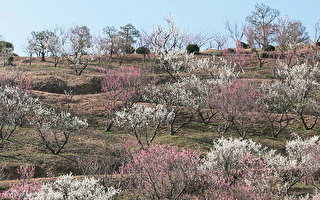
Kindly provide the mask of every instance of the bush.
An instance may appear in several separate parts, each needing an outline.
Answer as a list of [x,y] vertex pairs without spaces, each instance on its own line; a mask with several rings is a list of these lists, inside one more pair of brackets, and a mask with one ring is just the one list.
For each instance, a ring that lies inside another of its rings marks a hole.
[[150,53],[150,50],[146,47],[142,47],[144,46],[140,47],[136,50],[137,55],[138,54],[142,54],[145,55]]
[[60,176],[57,180],[52,183],[46,183],[41,185],[41,190],[36,192],[29,193],[28,196],[31,199],[37,200],[64,199],[82,199],[95,200],[104,199],[102,200],[114,199],[112,198],[121,191],[112,187],[106,188],[99,184],[99,179],[91,177],[91,178],[86,177],[82,180],[76,180],[72,174],[69,175],[64,175]]
[[222,56],[222,54],[223,54],[221,50],[218,50],[214,52],[214,56]]
[[264,53],[259,54],[259,58],[268,58],[269,57],[268,53],[262,52]]
[[263,50],[266,51],[274,51],[275,49],[275,47],[271,45],[267,45],[266,47],[263,47]]
[[147,149],[133,154],[133,160],[121,167],[121,173],[124,179],[123,184],[126,187],[139,197],[146,199],[179,199],[185,194],[189,194],[199,190],[199,181],[198,166],[200,158],[200,154],[198,151],[194,152],[186,150],[179,151],[177,147],[163,146],[151,146]]
[[12,65],[14,63],[12,63],[14,59],[13,55],[12,57],[11,55],[8,59],[8,65]]
[[140,47],[136,50],[137,55],[138,54],[143,54],[144,57],[143,62],[145,62],[145,56],[149,54],[150,54],[150,50],[146,47],[142,47],[144,46]]
[[190,53],[195,53],[199,52],[200,49],[199,49],[198,45],[194,44],[189,44],[186,48],[187,52]]
[[236,51],[232,48],[229,48],[227,49],[228,53],[234,53]]
[[247,49],[251,48],[250,47],[249,45],[243,42],[240,42],[242,48]]

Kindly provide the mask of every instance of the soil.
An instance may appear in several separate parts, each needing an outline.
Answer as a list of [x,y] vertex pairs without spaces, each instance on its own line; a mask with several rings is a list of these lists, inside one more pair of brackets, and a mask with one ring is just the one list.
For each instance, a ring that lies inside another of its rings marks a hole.
[[[71,172],[77,175],[81,174],[75,163],[77,156],[95,155],[104,156],[106,155],[118,160],[119,156],[115,152],[125,148],[135,140],[123,130],[115,128],[110,132],[105,132],[105,119],[106,113],[101,90],[101,69],[104,68],[103,64],[91,64],[80,76],[76,76],[71,66],[65,62],[61,63],[59,67],[54,67],[52,58],[46,58],[47,62],[41,62],[39,58],[33,58],[31,66],[28,57],[15,57],[14,66],[8,66],[0,69],[0,73],[6,73],[11,74],[18,73],[26,77],[30,78],[32,95],[40,99],[43,104],[50,107],[54,107],[60,110],[65,110],[69,105],[69,112],[81,118],[87,119],[89,126],[78,133],[73,135],[65,148],[60,155],[53,155],[44,148],[37,137],[35,130],[26,124],[18,129],[11,139],[6,143],[4,148],[0,149],[0,169],[3,168],[3,176],[6,180],[0,182],[0,188],[5,187],[16,181],[11,181],[19,177],[16,171],[19,165],[27,163],[36,166],[35,178],[48,178]],[[215,138],[220,137],[217,133],[212,132],[210,126],[214,126],[219,123],[214,118],[210,124],[206,126],[201,123],[200,119],[196,116],[190,124],[183,128],[180,132],[173,136],[169,136],[167,127],[163,128],[154,143],[161,144],[174,145],[187,148],[196,149],[200,148],[202,152],[207,152],[210,148]],[[319,129],[319,124],[313,130],[305,131],[300,122],[296,120],[291,123],[291,128],[287,130],[277,138],[271,138],[268,124],[263,120],[263,116],[257,113],[254,119],[255,126],[250,132],[248,137],[265,145],[280,151],[284,151],[284,145],[286,140],[290,138],[290,133],[294,130],[303,131],[305,137],[316,134]],[[269,58],[266,59],[263,67],[260,67],[254,54],[248,53],[246,63],[244,68],[245,72],[240,75],[241,79],[250,81],[259,85],[262,81],[274,81],[272,69],[275,65],[275,59]],[[158,78],[158,84],[164,83],[168,79],[168,75],[157,68],[152,58],[147,58],[147,63],[142,63],[143,59],[143,55],[132,54],[127,56],[124,61],[123,65],[131,65],[132,62],[141,63],[147,66],[155,72]],[[199,57],[211,57],[212,50],[200,52]],[[189,115],[188,110],[186,110],[184,115],[177,120],[181,120]],[[64,92],[72,92],[73,95],[71,100]],[[118,62],[114,59],[110,64],[112,66],[117,66]],[[233,133],[229,133],[225,136],[238,136]],[[34,179],[38,181],[43,179]],[[115,151],[110,150],[112,147]],[[311,120],[312,116],[308,118]]]

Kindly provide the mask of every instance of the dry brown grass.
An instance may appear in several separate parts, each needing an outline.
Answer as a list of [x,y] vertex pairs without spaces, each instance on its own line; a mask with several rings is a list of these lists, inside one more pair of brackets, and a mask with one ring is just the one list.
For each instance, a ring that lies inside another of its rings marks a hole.
[[[66,109],[66,97],[63,93],[63,90],[71,88],[75,92],[70,107],[70,112],[83,118],[88,119],[89,126],[78,133],[73,134],[70,141],[62,151],[61,155],[52,155],[42,146],[36,136],[33,128],[26,126],[18,129],[10,140],[6,143],[4,148],[0,149],[0,166],[4,167],[8,175],[7,179],[13,179],[17,178],[16,169],[20,164],[30,163],[36,166],[36,177],[55,176],[72,171],[76,174],[79,173],[73,163],[77,155],[85,155],[94,154],[105,155],[109,153],[110,148],[106,148],[113,145],[118,147],[127,142],[132,142],[132,138],[122,130],[114,127],[111,132],[105,132],[105,111],[99,88],[100,66],[95,64],[87,67],[81,76],[77,76],[70,65],[66,62],[61,63],[59,67],[55,67],[51,59],[48,57],[46,62],[41,62],[39,58],[33,58],[32,65],[27,64],[29,58],[19,57],[15,59],[16,68],[24,72],[25,76],[30,77],[32,84],[32,94],[40,99],[45,105],[54,107],[61,110]],[[217,119],[213,119],[210,125],[204,126],[196,116],[194,121],[183,128],[175,136],[170,136],[167,127],[164,127],[154,141],[154,143],[170,145],[175,145],[181,147],[195,149],[199,148],[203,153],[209,150],[212,144],[213,139],[219,137],[219,134],[213,133],[209,126],[217,125]],[[262,115],[257,114],[254,120],[255,126],[249,134],[248,137],[265,145],[276,149],[283,150],[285,142],[289,137],[290,132],[296,130],[303,132],[304,136],[316,134],[319,129],[319,125],[316,126],[314,130],[304,131],[301,124],[298,120],[294,121],[288,129],[277,138],[271,138],[270,132],[268,132],[268,125],[263,119]],[[246,63],[245,70],[246,74],[241,74],[241,78],[259,83],[262,81],[273,81],[266,76],[272,76],[272,72],[271,68],[274,64],[274,60],[270,59],[266,60],[265,66],[260,68],[254,56],[251,54]],[[142,62],[144,56],[140,55],[130,55],[125,59],[124,64],[129,64],[133,62]],[[12,66],[8,66],[4,68],[0,68],[0,73],[12,71]],[[159,80],[165,80],[167,76],[162,71],[158,71]],[[224,136],[238,136],[232,131]],[[115,59],[110,65],[117,66],[117,62]],[[153,62],[147,62],[147,65],[152,66]]]

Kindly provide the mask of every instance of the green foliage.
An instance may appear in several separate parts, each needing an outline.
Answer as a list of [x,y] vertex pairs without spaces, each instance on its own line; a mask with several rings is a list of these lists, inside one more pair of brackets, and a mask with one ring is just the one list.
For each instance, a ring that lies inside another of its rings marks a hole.
[[150,53],[150,51],[147,47],[141,46],[143,47],[139,47],[136,51],[137,54],[141,54],[145,55]]
[[130,23],[128,24],[120,27],[121,31],[118,31],[119,36],[121,36],[125,41],[127,43],[131,44],[136,42],[135,38],[138,38],[140,36],[140,32],[131,24]]
[[214,56],[222,56],[222,51],[220,50],[218,50],[214,52]]
[[11,53],[14,49],[14,47],[12,43],[4,41],[0,41],[0,52],[4,52],[2,51],[7,50],[8,53],[8,49]]
[[194,44],[189,44],[186,48],[187,52],[190,53],[194,53],[199,52],[200,49],[199,49],[198,45]]
[[268,74],[267,74],[264,76],[268,79],[275,79],[277,77],[272,76]]
[[234,53],[236,51],[232,48],[229,48],[227,49],[228,53]]
[[267,55],[269,54],[264,52],[259,54],[259,58],[268,58],[269,55]]
[[12,63],[14,59],[13,55],[12,57],[11,55],[8,59],[8,65],[12,65]]

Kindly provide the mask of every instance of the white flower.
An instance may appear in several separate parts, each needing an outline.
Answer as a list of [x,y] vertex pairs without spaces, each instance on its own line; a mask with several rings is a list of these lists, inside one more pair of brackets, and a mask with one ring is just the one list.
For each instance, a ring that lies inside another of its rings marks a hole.
[[99,184],[99,180],[92,177],[90,178],[86,177],[82,180],[78,180],[71,174],[61,176],[55,181],[51,183],[45,183],[41,185],[42,189],[41,191],[29,194],[28,195],[29,200],[50,200],[55,199],[60,200],[64,199],[69,200],[79,199],[94,200],[106,200],[111,199],[122,190],[111,187],[107,188],[106,192],[105,187]]

